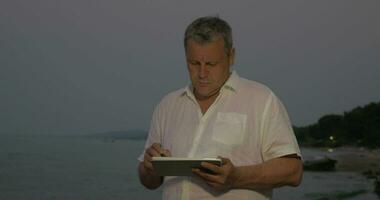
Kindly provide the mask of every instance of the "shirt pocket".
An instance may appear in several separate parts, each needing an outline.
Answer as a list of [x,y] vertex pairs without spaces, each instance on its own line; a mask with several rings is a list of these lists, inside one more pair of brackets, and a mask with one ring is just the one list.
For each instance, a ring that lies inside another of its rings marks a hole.
[[218,115],[217,116],[213,127],[212,140],[222,143],[226,145],[234,146],[242,144],[244,140],[247,115],[238,113],[224,113],[220,112],[216,114]]

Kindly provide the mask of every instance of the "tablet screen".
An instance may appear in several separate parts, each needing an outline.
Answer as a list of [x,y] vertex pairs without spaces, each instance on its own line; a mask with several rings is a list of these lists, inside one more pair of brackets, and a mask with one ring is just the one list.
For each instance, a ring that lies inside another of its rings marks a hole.
[[152,159],[152,163],[155,170],[158,175],[163,176],[197,176],[192,172],[192,168],[198,168],[203,169],[201,166],[201,162],[208,162],[219,166],[223,165],[221,159],[217,158],[189,158],[167,157],[153,157]]

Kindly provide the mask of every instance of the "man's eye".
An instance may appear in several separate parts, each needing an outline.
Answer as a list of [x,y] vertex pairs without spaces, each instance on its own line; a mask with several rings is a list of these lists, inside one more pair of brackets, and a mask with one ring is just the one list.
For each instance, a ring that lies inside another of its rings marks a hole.
[[217,65],[218,64],[213,62],[211,63],[207,63],[207,65],[213,67]]
[[199,62],[194,61],[190,61],[190,64],[193,65],[199,65]]

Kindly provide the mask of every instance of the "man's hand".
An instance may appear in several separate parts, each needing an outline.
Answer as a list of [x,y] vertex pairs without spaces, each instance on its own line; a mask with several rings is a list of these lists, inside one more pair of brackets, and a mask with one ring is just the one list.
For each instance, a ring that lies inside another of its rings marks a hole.
[[143,185],[149,189],[154,189],[158,187],[162,184],[163,180],[163,177],[157,175],[154,170],[152,163],[152,157],[161,157],[163,156],[168,157],[172,156],[169,150],[161,148],[161,144],[155,143],[150,146],[150,147],[146,149],[144,156],[144,160],[139,164],[139,174],[140,180]]
[[158,143],[154,143],[145,151],[143,165],[147,172],[151,175],[155,175],[154,169],[151,160],[152,162],[152,157],[170,157],[171,155],[170,151],[166,149],[161,148],[161,145]]
[[218,190],[228,190],[233,188],[234,187],[234,183],[239,179],[239,174],[237,169],[233,164],[228,158],[219,157],[222,161],[222,166],[218,166],[207,162],[202,162],[201,166],[205,169],[206,169],[212,172],[213,173],[207,173],[203,171],[201,170],[203,169],[193,169],[193,172],[201,178],[206,181],[207,184],[214,188]]
[[202,167],[212,172],[210,173],[206,173],[201,170],[203,169],[193,169],[193,172],[203,179],[208,184],[214,188],[219,190],[242,189],[266,190],[287,185],[292,186],[297,186],[301,183],[303,171],[302,162],[296,154],[292,154],[276,158],[275,158],[259,164],[235,167],[228,158],[221,158],[223,162],[223,166],[219,167],[209,163],[203,163]]

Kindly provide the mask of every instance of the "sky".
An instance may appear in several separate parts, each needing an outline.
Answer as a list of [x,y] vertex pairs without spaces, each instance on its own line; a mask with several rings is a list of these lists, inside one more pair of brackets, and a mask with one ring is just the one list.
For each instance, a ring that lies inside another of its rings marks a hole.
[[15,134],[52,133],[85,133],[122,130],[148,129],[154,107],[166,93],[189,85],[183,45],[183,34],[186,26],[200,16],[217,15],[229,22],[233,30],[236,59],[233,67],[240,76],[263,83],[271,88],[283,102],[294,125],[301,126],[317,122],[320,117],[326,114],[341,114],[356,107],[380,100],[380,11],[380,0],[294,1],[229,1],[225,0],[211,1],[138,0],[134,1],[110,0],[66,0],[1,0],[0,5],[0,133]]

